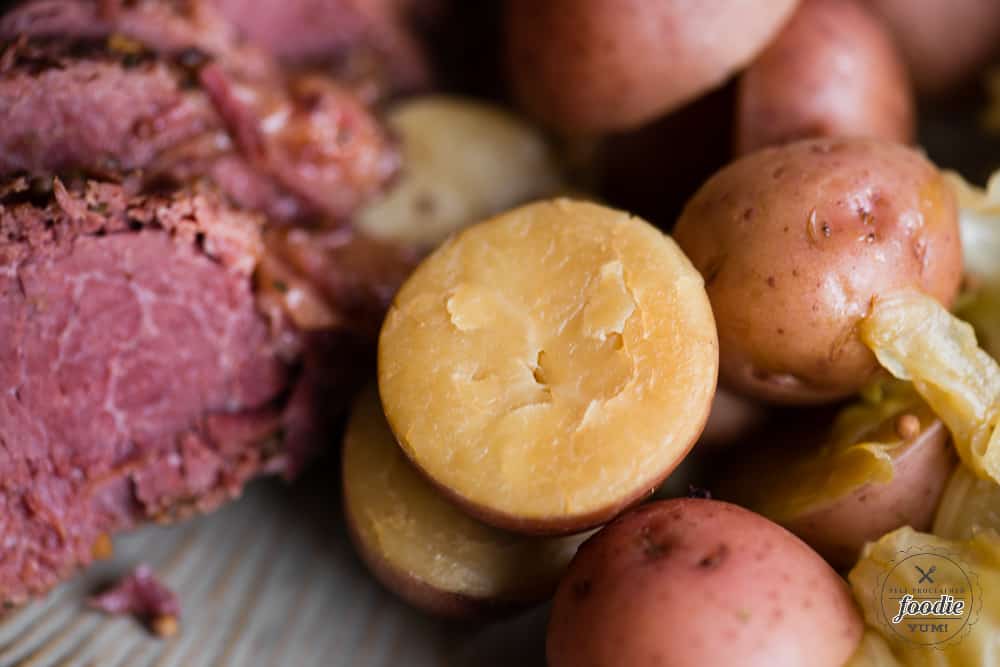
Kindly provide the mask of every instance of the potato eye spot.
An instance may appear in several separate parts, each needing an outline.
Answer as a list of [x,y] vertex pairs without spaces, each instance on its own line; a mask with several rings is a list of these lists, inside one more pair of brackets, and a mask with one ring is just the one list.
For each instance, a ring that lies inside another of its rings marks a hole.
[[719,544],[716,548],[701,558],[698,563],[698,567],[704,569],[714,569],[718,567],[724,562],[728,555],[729,549],[726,544]]

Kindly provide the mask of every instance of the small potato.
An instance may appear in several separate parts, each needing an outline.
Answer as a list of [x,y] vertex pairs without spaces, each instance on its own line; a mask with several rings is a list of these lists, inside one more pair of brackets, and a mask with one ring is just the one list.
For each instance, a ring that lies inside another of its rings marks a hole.
[[747,667],[842,667],[861,640],[864,626],[844,582],[819,556],[792,534],[757,514],[728,503],[701,499],[679,499],[652,503],[628,512],[582,545],[556,593],[547,636],[548,667],[655,667],[698,667],[732,665]]
[[1000,3],[995,0],[868,0],[873,9],[884,18],[894,34],[908,65],[919,92],[933,95],[945,93],[973,79],[992,56],[1000,53]]
[[915,122],[913,96],[906,68],[889,32],[880,19],[854,0],[809,0],[802,5],[777,37],[739,78],[735,121],[736,155],[742,155],[763,147],[810,137],[831,136],[866,136],[907,143],[913,140]]
[[794,10],[798,0],[703,0],[697,3],[684,0],[508,0],[507,5],[507,62],[514,92],[527,109],[566,134],[631,129],[682,106],[721,84],[734,72],[751,60],[771,39]]
[[864,544],[906,524],[920,531],[930,528],[934,513],[957,458],[946,427],[908,385],[891,384],[878,400],[860,402],[841,411],[828,435],[813,422],[813,432],[754,453],[751,460],[732,465],[732,477],[717,487],[720,496],[755,510],[796,534],[839,570],[847,570],[856,562]]
[[688,453],[704,427],[715,389],[718,353],[714,323],[701,277],[668,236],[629,214],[589,203],[559,199],[523,206],[462,231],[426,258],[398,292],[382,328],[378,351],[378,386],[389,424],[409,459],[463,508],[484,522],[517,532],[547,534],[574,532],[600,525],[650,494]]
[[503,109],[468,99],[443,96],[428,96],[408,100],[389,113],[387,123],[402,141],[404,169],[400,179],[385,195],[362,210],[354,221],[356,226],[376,238],[429,248],[435,246],[460,228],[531,200],[555,194],[563,188],[562,178],[552,150],[540,132],[525,121]]
[[361,557],[383,585],[417,607],[434,614],[455,617],[477,616],[532,604],[549,596],[585,535],[556,538],[532,538],[512,535],[476,522],[450,504],[411,467],[394,440],[384,418],[375,388],[371,386],[358,400],[350,419],[343,442],[342,478],[345,513],[350,535]]
[[876,298],[904,288],[918,289],[947,305],[954,299],[962,277],[962,257],[954,196],[936,168],[917,152],[893,143],[862,139],[814,139],[762,150],[737,160],[713,176],[688,203],[674,231],[674,237],[704,277],[719,331],[722,380],[731,388],[765,400],[788,403],[823,403],[858,392],[880,368],[875,358],[859,338],[856,329]]

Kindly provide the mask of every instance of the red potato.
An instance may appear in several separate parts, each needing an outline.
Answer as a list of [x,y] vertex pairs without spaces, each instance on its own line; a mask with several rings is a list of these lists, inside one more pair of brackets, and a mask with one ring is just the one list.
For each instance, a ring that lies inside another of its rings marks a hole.
[[916,289],[947,305],[953,301],[962,278],[962,259],[955,198],[939,171],[918,152],[897,144],[867,139],[816,139],[765,149],[738,159],[709,179],[687,205],[674,230],[674,238],[703,275],[714,312],[720,340],[720,377],[728,387],[762,400],[796,404],[829,402],[858,392],[881,368],[856,331],[869,310],[873,299],[903,289]]
[[906,67],[885,24],[861,4],[852,0],[807,0],[799,9],[778,36],[739,78],[735,118],[736,155],[742,155],[763,147],[815,136],[868,136],[906,143],[913,141],[915,125],[913,96]]
[[585,535],[554,538],[533,538],[514,535],[480,524],[452,505],[408,463],[385,422],[375,387],[369,387],[356,402],[343,439],[342,478],[345,519],[353,545],[374,576],[388,589],[416,607],[434,615],[459,618],[488,616],[531,605],[549,597]]
[[871,482],[860,486],[843,495],[787,519],[781,523],[806,542],[837,568],[846,570],[855,563],[864,545],[901,526],[908,525],[917,530],[928,530],[946,482],[957,461],[946,429],[940,421],[928,418],[928,425],[893,460],[894,471],[892,480],[886,483]]
[[770,41],[794,10],[798,0],[705,0],[696,3],[685,0],[507,0],[507,64],[515,94],[526,108],[554,127],[568,133],[631,129],[680,107],[716,87],[751,60]]
[[626,665],[630,667],[696,667],[734,665],[749,667],[842,667],[860,642],[864,626],[844,582],[814,551],[785,529],[748,510],[720,501],[687,498],[650,503],[619,518],[581,546],[555,596],[547,637],[547,654],[549,667],[598,667]]
[[705,426],[716,385],[718,354],[715,326],[701,276],[669,237],[629,214],[586,202],[556,199],[526,205],[462,230],[426,258],[398,292],[382,327],[378,352],[378,385],[387,420],[405,455],[452,500],[479,520],[513,532],[543,535],[568,534],[601,525],[650,495],[687,455]]
[[891,29],[909,66],[911,74],[920,93],[934,95],[945,93],[971,80],[992,57],[1000,53],[1000,3],[995,0],[868,0],[873,9],[882,16]]
[[857,560],[864,545],[906,524],[918,530],[929,530],[937,506],[957,458],[946,427],[907,385],[876,402],[860,402],[843,409],[829,431],[814,417],[797,424],[777,424],[760,432],[768,441],[742,461],[734,461],[715,488],[720,497],[753,509],[796,534],[838,569],[847,571]]

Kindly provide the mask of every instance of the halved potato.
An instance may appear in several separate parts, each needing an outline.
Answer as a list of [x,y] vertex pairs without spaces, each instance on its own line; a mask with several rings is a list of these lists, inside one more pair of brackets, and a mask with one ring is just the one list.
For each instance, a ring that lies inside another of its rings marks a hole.
[[532,533],[570,533],[600,524],[652,492],[685,456],[705,425],[716,383],[718,350],[713,318],[701,278],[672,240],[642,220],[598,205],[561,199],[525,206],[463,231],[426,258],[400,290],[381,330],[378,355],[379,387],[388,422],[406,454],[424,473],[477,518],[503,528]]
[[404,159],[403,173],[384,195],[361,210],[355,220],[355,225],[373,237],[431,249],[461,228],[512,207],[532,200],[557,194],[564,185],[554,153],[541,132],[526,121],[502,108],[467,98],[435,95],[409,99],[388,113],[387,123],[401,140]]
[[482,524],[459,511],[410,465],[396,443],[384,419],[375,386],[371,386],[356,402],[343,442],[342,477],[345,515],[353,542],[368,567],[386,587],[417,607],[434,614],[457,617],[474,616],[539,602],[550,595],[585,535],[554,538],[535,538],[513,535]]

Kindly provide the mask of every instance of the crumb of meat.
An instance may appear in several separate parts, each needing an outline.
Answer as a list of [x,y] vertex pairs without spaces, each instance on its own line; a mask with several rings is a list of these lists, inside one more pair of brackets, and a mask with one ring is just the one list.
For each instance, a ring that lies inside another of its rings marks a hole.
[[150,565],[142,564],[110,588],[88,599],[88,606],[113,615],[131,615],[140,621],[156,635],[164,638],[172,636],[179,630],[180,604],[177,595],[158,580]]
[[101,560],[105,560],[112,557],[114,549],[111,537],[108,533],[101,533],[94,541],[91,552],[94,559]]

